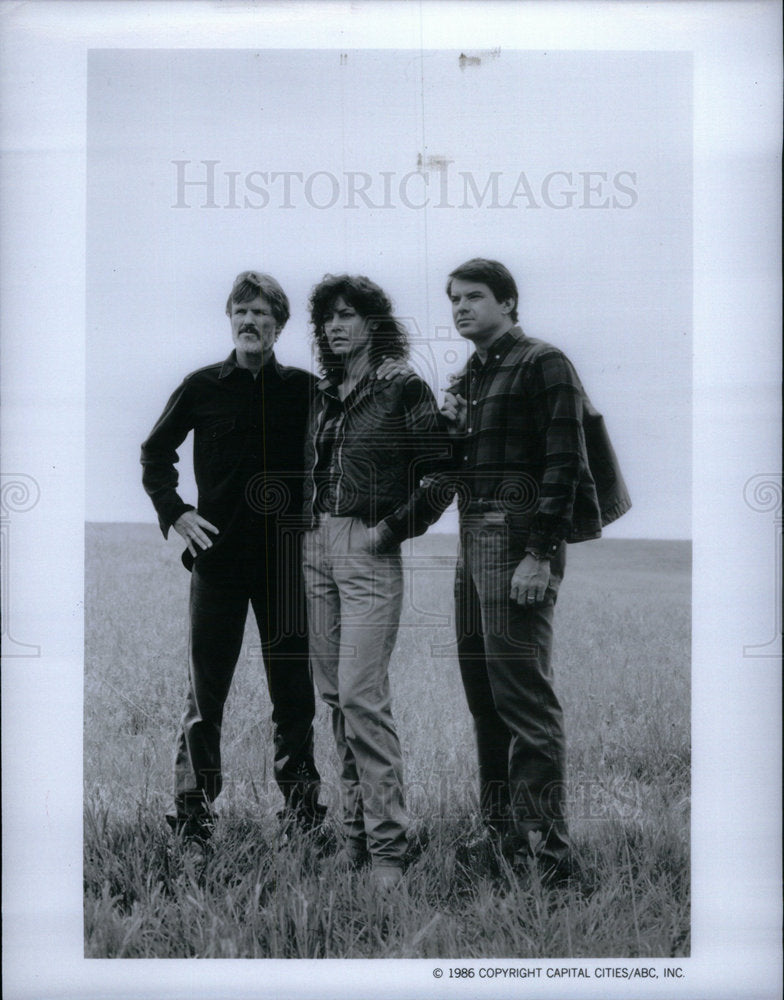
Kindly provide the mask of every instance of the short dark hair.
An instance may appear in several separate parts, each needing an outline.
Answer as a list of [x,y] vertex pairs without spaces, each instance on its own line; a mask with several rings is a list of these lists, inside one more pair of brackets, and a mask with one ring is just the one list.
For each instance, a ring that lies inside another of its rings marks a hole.
[[371,365],[376,366],[385,358],[407,358],[409,351],[408,333],[404,325],[394,317],[392,301],[380,287],[365,276],[344,274],[338,275],[326,274],[320,283],[313,288],[309,301],[310,317],[313,328],[312,336],[320,369],[327,374],[339,374],[343,368],[343,361],[330,350],[324,327],[329,313],[337,299],[341,298],[371,325],[372,334],[369,355]]
[[239,274],[235,279],[226,304],[226,314],[231,315],[232,304],[250,301],[260,295],[268,302],[273,316],[282,330],[290,316],[290,306],[288,298],[279,283],[271,275],[258,271],[246,271]]
[[519,294],[514,278],[506,267],[498,261],[482,258],[473,258],[454,269],[449,275],[446,286],[446,294],[451,296],[451,285],[453,279],[472,281],[485,284],[490,288],[497,302],[502,302],[508,299],[513,299],[514,303],[510,317],[513,322],[517,323]]

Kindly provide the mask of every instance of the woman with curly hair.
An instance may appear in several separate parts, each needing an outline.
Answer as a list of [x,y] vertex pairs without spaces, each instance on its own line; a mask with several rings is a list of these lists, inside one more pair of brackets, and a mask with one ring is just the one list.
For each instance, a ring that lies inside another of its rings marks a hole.
[[450,449],[449,437],[430,388],[408,368],[392,377],[376,378],[381,359],[407,359],[408,339],[405,327],[393,316],[391,301],[379,286],[363,276],[327,275],[311,294],[310,310],[315,348],[324,377],[317,386],[306,447],[305,513],[311,528],[305,535],[304,558],[312,664],[317,688],[332,711],[332,726],[339,757],[346,839],[340,859],[354,868],[370,860],[375,883],[383,889],[400,881],[407,844],[407,816],[404,799],[402,757],[392,713],[388,666],[398,631],[403,592],[400,544],[404,539],[423,533],[445,507],[428,487],[426,478],[444,467]]

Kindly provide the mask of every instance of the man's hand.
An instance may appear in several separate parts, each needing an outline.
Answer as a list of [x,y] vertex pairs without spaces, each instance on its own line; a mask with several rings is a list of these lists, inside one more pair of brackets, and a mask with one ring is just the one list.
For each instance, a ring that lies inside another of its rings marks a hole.
[[510,591],[510,599],[522,606],[532,608],[543,603],[550,578],[550,560],[538,560],[533,555],[527,554],[518,565],[513,574]]
[[464,434],[466,426],[467,404],[463,396],[458,393],[453,393],[450,388],[445,391],[444,402],[440,410],[441,414],[445,417],[448,422],[447,429],[450,435],[457,436]]
[[387,549],[394,539],[394,533],[385,522],[381,521],[375,526],[367,527],[367,536],[364,548],[365,551],[374,554],[380,553]]
[[385,358],[378,367],[375,378],[383,380],[389,380],[399,375],[405,375],[414,374],[414,369],[404,359],[394,358]]
[[173,527],[185,540],[189,551],[194,557],[197,555],[196,544],[203,550],[209,549],[213,543],[211,538],[205,533],[208,531],[218,534],[220,530],[202,517],[194,510],[184,512],[174,523]]

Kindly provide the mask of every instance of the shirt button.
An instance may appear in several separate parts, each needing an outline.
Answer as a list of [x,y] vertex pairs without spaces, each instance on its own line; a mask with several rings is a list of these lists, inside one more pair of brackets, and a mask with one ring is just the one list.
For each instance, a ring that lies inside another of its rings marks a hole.
[[472,427],[469,426],[467,429],[467,432],[470,433],[472,432]]
[[475,400],[473,400],[472,403],[473,406],[475,406],[477,405],[477,401]]

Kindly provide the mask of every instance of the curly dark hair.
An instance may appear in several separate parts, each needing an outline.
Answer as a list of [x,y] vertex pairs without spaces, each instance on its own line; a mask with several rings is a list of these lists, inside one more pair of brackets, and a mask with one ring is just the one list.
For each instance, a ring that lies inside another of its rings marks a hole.
[[341,297],[369,323],[372,334],[369,355],[370,364],[374,369],[385,358],[407,359],[409,352],[408,334],[404,325],[393,316],[392,301],[379,286],[362,275],[338,275],[326,274],[320,283],[312,290],[309,301],[310,318],[313,329],[312,335],[319,367],[325,374],[339,376],[343,373],[344,362],[332,353],[327,340],[324,325],[337,299]]

